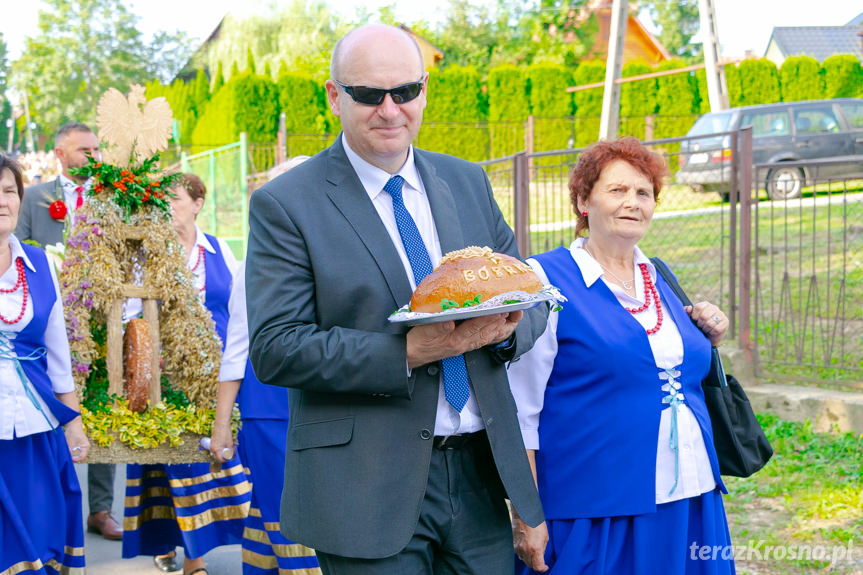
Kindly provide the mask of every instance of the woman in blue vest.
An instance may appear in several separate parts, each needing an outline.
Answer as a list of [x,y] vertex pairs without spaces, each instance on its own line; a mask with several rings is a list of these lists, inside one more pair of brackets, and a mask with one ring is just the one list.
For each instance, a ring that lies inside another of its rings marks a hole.
[[73,377],[61,297],[55,270],[42,250],[21,243],[13,235],[23,194],[22,170],[15,161],[0,153],[0,463],[0,573],[56,574],[84,572],[84,540],[81,491],[73,465],[87,456],[90,446],[83,429]]
[[[169,465],[127,465],[126,507],[124,515],[123,558],[153,554],[156,567],[165,572],[179,571],[175,548],[182,545],[184,552],[183,571],[185,575],[207,573],[203,555],[218,546],[240,543],[251,496],[251,488],[246,479],[240,458],[236,454],[215,472],[208,463]],[[237,267],[236,259],[225,242],[202,232],[194,222],[203,205],[207,189],[195,174],[182,174],[178,184],[170,189],[175,195],[171,200],[173,225],[188,256],[187,265],[192,274],[201,299],[213,318],[216,330],[222,342],[223,355],[232,353],[224,344],[230,340],[228,307]],[[222,369],[219,380],[226,378]]]
[[529,458],[533,464],[547,522],[533,530],[515,517],[514,531],[519,573],[639,575],[734,574],[731,544],[721,494],[726,491],[720,477],[710,422],[700,384],[709,369],[711,344],[717,345],[729,327],[726,316],[714,305],[703,301],[685,309],[637,245],[647,232],[667,169],[663,159],[632,138],[597,143],[581,155],[569,181],[571,201],[578,217],[575,242],[527,260],[543,280],[559,287],[568,300],[559,313],[550,315],[547,329],[530,352],[511,365],[509,373]]

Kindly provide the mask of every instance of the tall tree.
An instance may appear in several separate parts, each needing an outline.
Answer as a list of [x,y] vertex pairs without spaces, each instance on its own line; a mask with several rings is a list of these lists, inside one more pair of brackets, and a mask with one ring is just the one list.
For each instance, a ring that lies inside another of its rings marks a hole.
[[1,31],[0,34],[0,149],[6,150],[8,139],[8,129],[6,123],[8,119],[12,117],[12,109],[7,99],[6,94],[8,79],[8,75],[7,44]]
[[146,44],[136,26],[138,18],[130,12],[122,0],[43,0],[44,9],[39,11],[39,34],[33,38],[27,38],[24,53],[13,66],[13,81],[18,89],[27,91],[33,118],[49,133],[66,121],[93,121],[97,102],[105,90],[111,87],[127,92],[131,83],[144,83],[155,75],[164,77],[167,73],[161,66],[183,59],[182,35],[159,34],[152,44]]
[[660,29],[658,39],[672,55],[688,62],[700,57],[703,45],[690,43],[691,39],[698,31],[700,26],[698,4],[697,0],[650,0],[643,3],[653,21]]

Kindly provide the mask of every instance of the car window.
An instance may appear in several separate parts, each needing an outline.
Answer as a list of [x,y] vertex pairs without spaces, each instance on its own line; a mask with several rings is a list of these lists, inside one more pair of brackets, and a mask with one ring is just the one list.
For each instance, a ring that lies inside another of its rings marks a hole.
[[710,113],[706,114],[700,117],[689,131],[686,136],[700,136],[728,131],[732,113],[730,112]]
[[855,128],[863,128],[863,104],[842,103],[840,106],[850,125]]
[[808,133],[831,132],[837,132],[841,129],[831,106],[823,106],[825,107],[799,109],[794,111],[794,122],[797,134]]
[[741,128],[748,126],[752,126],[753,130],[753,137],[762,137],[785,136],[790,134],[789,118],[787,111],[768,111],[764,112],[752,112],[744,114],[741,119]]

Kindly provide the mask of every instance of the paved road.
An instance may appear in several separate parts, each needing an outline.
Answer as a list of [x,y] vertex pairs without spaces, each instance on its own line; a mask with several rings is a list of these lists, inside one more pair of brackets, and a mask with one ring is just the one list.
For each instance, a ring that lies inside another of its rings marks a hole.
[[[121,541],[109,541],[96,534],[87,533],[85,537],[85,546],[87,570],[87,575],[159,575],[163,573],[153,566],[152,557],[137,557],[133,559],[121,559]],[[240,575],[242,570],[241,565],[241,550],[239,544],[216,548],[205,556],[209,575]],[[118,465],[115,481],[113,515],[122,525],[125,477],[125,465]],[[75,465],[84,495],[84,508],[83,513],[85,520],[89,512],[87,499],[86,474],[86,465]]]

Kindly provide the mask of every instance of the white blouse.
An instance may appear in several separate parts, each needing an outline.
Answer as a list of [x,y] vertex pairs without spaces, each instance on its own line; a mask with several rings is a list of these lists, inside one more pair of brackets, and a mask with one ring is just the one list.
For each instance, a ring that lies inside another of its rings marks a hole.
[[[51,430],[59,423],[28,379],[20,377],[14,360],[2,358],[8,353],[14,353],[14,349],[8,349],[0,357],[0,439],[11,439]],[[49,278],[39,278],[52,282],[57,297],[49,316],[45,334],[45,345],[47,352],[47,372],[55,394],[67,393],[75,390],[61,295],[55,271],[49,260]],[[25,253],[20,243],[14,235],[10,235],[9,242],[13,264],[0,276],[0,288],[9,290],[14,287],[18,279],[15,261],[20,257],[27,268],[36,273],[34,266]],[[24,292],[20,288],[11,293],[0,295],[0,314],[11,321],[21,313]],[[11,342],[33,319],[33,302],[29,298],[23,315],[19,321],[13,324],[0,323],[0,330],[6,337],[0,336],[0,340],[8,338]],[[34,405],[31,397],[37,401],[39,408]]]
[[[201,229],[196,226],[196,239],[191,251],[187,257],[187,268],[192,272],[194,284],[203,303],[206,298],[206,265],[203,257],[199,262],[200,247],[211,254],[215,254],[216,250]],[[243,352],[232,352],[232,346],[237,345],[245,337],[246,355],[248,347],[248,333],[245,327],[245,306],[242,307],[244,321],[242,326],[229,319],[226,336],[226,343],[220,370],[219,381],[226,381],[234,379],[242,379],[242,373],[239,378],[226,375],[226,369],[232,373],[236,368],[232,365],[225,366],[225,357]],[[216,238],[227,266],[232,278],[231,285],[231,300],[234,300],[234,292],[237,287],[237,274],[239,265],[232,251],[224,240]],[[124,306],[124,322],[141,315],[141,299],[127,299]],[[232,330],[243,330],[242,335],[232,334]],[[229,303],[229,313],[232,318],[234,314]],[[243,370],[245,366],[245,359],[243,359]]]
[[[696,419],[685,402],[677,406],[678,450],[676,455],[671,446],[672,407],[664,408],[661,413],[659,429],[656,468],[656,503],[660,504],[696,496],[713,490],[716,485],[702,435]],[[531,350],[509,365],[508,372],[511,388],[518,407],[518,416],[526,449],[539,450],[538,428],[547,382],[551,373],[558,348],[557,335],[558,313],[550,312],[546,329]],[[588,287],[600,278],[604,281],[624,307],[640,307],[645,301],[644,287],[639,264],[646,264],[654,281],[656,277],[655,267],[639,248],[635,247],[633,270],[635,281],[635,297],[630,296],[619,286],[606,278],[603,270],[596,260],[582,248],[585,238],[578,238],[570,245],[570,252],[581,272]],[[683,345],[679,330],[669,314],[663,314],[666,319],[656,333],[649,334],[648,338],[659,373],[681,365],[683,358]],[[654,304],[647,311],[633,315],[647,331],[658,323]],[[544,284],[549,281],[539,262],[533,259],[527,259]],[[659,375],[656,381],[668,395],[668,384],[662,384]],[[676,458],[678,471],[675,477]]]

